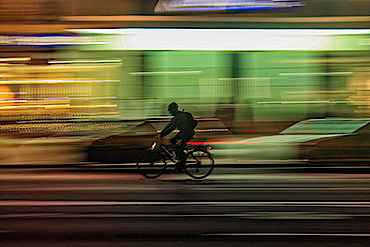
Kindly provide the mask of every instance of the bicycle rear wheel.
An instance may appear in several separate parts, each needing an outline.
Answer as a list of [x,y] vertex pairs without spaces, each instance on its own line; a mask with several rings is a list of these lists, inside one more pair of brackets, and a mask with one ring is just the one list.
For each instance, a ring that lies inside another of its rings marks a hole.
[[137,164],[137,168],[140,173],[145,177],[149,179],[153,179],[157,178],[163,174],[165,172],[167,164],[166,161],[165,156],[162,154],[157,150],[143,150],[139,156]]
[[194,149],[188,153],[185,168],[185,172],[191,177],[195,179],[203,179],[210,175],[212,171],[214,168],[214,160],[212,156],[207,150],[201,149]]

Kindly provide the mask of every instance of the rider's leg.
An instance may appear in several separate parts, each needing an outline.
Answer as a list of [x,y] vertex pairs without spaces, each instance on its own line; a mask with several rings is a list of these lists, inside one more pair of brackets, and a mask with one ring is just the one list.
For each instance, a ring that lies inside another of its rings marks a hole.
[[175,135],[175,136],[170,139],[171,144],[175,145],[173,146],[176,156],[176,157],[179,161],[182,153],[180,146],[180,144],[177,144],[178,139],[179,140],[182,140],[182,133],[180,132]]
[[183,135],[181,140],[179,144],[178,152],[179,158],[180,156],[179,162],[180,160],[180,164],[185,164],[186,155],[184,151],[186,147],[188,141],[190,141],[190,139],[194,136],[187,136]]
[[176,171],[179,172],[183,172],[184,168],[184,167],[186,156],[184,152],[186,145],[187,141],[183,138],[181,138],[180,141],[175,150],[176,154],[176,155],[178,158],[178,162],[176,164]]

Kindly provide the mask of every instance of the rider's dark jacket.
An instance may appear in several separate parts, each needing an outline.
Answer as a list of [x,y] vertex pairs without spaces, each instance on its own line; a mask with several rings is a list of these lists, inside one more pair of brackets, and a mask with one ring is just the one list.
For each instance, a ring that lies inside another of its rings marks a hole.
[[163,137],[171,133],[173,130],[178,129],[183,136],[186,136],[191,137],[195,135],[194,129],[196,125],[196,120],[194,120],[191,114],[187,112],[179,111],[178,111],[167,125],[161,132],[160,136]]

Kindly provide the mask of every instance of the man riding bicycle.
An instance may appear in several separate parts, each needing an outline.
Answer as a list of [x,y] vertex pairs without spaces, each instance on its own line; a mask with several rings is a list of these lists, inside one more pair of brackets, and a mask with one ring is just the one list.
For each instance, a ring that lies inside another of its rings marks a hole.
[[[174,137],[170,139],[170,142],[176,146],[175,150],[178,160],[177,165],[182,166],[184,163],[186,156],[184,152],[187,142],[192,139],[195,134],[194,130],[198,122],[193,117],[191,113],[186,112],[178,110],[178,103],[173,102],[168,105],[168,111],[173,117],[170,122],[161,132],[160,135],[161,139],[176,129],[180,131]],[[178,139],[181,141],[177,144]]]
[[[151,148],[145,148],[138,157],[137,168],[140,173],[145,177],[149,179],[156,179],[165,173],[167,167],[171,167],[175,168],[175,172],[179,173],[183,172],[195,179],[203,179],[209,176],[214,168],[215,163],[211,153],[208,151],[210,147],[200,146],[194,146],[187,148],[185,153],[186,144],[194,136],[195,132],[194,130],[198,123],[190,113],[178,110],[178,105],[173,101],[168,107],[168,111],[173,117],[170,122],[159,134],[160,140],[156,139]],[[173,145],[168,146],[163,144],[163,138],[176,129],[180,132],[170,139],[170,140]],[[172,151],[175,151],[177,159],[174,158]],[[177,143],[178,139],[181,141]]]

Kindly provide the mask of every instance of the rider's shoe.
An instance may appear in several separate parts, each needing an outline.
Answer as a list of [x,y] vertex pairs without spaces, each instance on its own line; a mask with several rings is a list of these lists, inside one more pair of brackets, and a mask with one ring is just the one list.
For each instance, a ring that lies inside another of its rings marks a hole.
[[184,162],[180,161],[179,161],[174,165],[176,166],[175,170],[177,173],[181,173],[184,172],[184,168],[185,168]]

